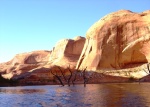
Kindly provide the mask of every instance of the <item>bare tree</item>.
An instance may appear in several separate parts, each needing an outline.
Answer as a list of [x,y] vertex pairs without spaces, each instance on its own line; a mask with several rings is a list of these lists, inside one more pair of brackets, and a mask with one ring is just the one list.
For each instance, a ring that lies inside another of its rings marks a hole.
[[144,68],[143,70],[149,75],[149,74]]
[[70,81],[72,76],[72,72],[70,68],[70,66],[69,64],[68,70],[70,71],[70,75],[68,79],[68,86],[70,86]]
[[60,70],[63,77],[66,82],[67,82],[67,80],[64,73],[58,65],[58,69]]
[[149,76],[150,73],[149,62],[147,65],[148,72],[144,69],[143,69]]
[[[67,69],[69,70],[70,74],[68,78],[67,79],[62,69],[58,66],[58,68],[60,71],[62,75],[62,76],[67,83],[69,87],[70,86],[70,82],[72,77],[74,76],[74,78],[72,80],[72,84],[74,85],[77,78],[78,70],[77,68],[76,72],[72,73],[74,72],[70,69],[70,64],[69,67]],[[89,77],[87,77],[86,72],[87,67],[82,71],[80,72],[82,77],[83,77],[84,85],[85,88],[86,86],[86,85],[89,79]],[[55,76],[63,87],[64,85],[64,84],[61,78],[61,76],[58,76],[57,72],[55,73],[54,74],[51,70],[51,72],[54,76],[54,78]],[[73,74],[74,74],[74,75],[73,76]]]
[[150,70],[149,63],[147,65],[148,72],[149,70],[148,74],[150,74]]
[[[150,67],[149,66],[150,64],[148,62],[147,66],[148,72],[144,69],[143,69],[149,76],[150,74]],[[139,80],[139,85],[140,83],[141,77]]]
[[51,70],[51,72],[58,80],[63,87],[64,85],[64,84],[61,79],[57,74],[54,74]]
[[74,72],[75,75],[73,80],[72,81],[73,87],[75,84],[75,83],[77,76],[78,70],[77,68],[76,72]]
[[88,78],[87,78],[85,73],[87,66],[83,71],[83,78],[84,82],[84,86],[85,88],[88,81]]
[[60,71],[65,81],[67,82],[68,86],[70,86],[70,81],[73,74],[70,68],[70,64],[69,67],[67,69],[69,70],[70,74],[69,78],[67,79],[62,69],[59,67],[58,68]]

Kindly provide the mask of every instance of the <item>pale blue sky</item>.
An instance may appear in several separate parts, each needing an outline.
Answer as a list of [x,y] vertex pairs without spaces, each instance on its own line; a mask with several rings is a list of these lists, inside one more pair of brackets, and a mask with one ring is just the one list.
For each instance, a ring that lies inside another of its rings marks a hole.
[[150,10],[150,0],[95,0],[0,0],[0,62],[8,61],[8,60],[12,59],[15,54],[37,50],[51,50],[55,45],[58,40],[65,38],[73,38],[78,35],[85,36],[86,32],[90,26],[100,19],[102,17],[111,12],[117,11],[121,9],[125,9],[130,10],[134,12],[141,12],[146,10]]

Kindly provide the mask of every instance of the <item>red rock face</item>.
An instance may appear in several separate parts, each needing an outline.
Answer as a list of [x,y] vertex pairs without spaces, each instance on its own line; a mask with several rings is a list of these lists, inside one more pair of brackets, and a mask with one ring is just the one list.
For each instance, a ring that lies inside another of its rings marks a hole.
[[11,63],[14,65],[18,63],[19,64],[32,64],[46,62],[48,61],[48,58],[51,52],[49,51],[34,51],[32,52],[25,53],[19,54],[18,54],[12,59]]
[[83,48],[85,42],[85,38],[79,36],[73,39],[74,40],[69,39],[65,39],[58,42],[55,47],[52,51],[49,61],[51,65],[57,65],[63,67],[68,67],[70,65],[71,68],[75,68],[77,62],[79,58]]
[[47,62],[48,62],[48,59],[51,53],[51,51],[33,51],[33,52],[18,54],[10,61],[5,63],[0,64],[0,69],[3,74],[4,77],[7,78],[11,78],[15,76],[21,75],[23,76],[26,72],[30,72],[29,71],[38,67]]
[[52,78],[53,76],[50,71],[53,70],[56,72],[60,71],[58,67],[54,67],[56,66],[60,66],[61,68],[61,69],[69,67],[70,64],[70,69],[74,69],[81,53],[85,42],[85,38],[79,36],[73,39],[74,40],[68,39],[62,40],[57,43],[55,47],[52,51],[35,51],[27,53],[18,54],[10,61],[6,63],[0,64],[0,72],[3,73],[3,77],[8,78],[16,78],[14,79],[30,76],[34,76],[38,78]]
[[87,66],[88,71],[89,70],[108,69],[119,69],[129,67],[137,66],[150,61],[150,31],[150,11],[148,11],[141,13],[135,13],[130,11],[124,10],[120,10],[122,11],[115,12],[108,15],[107,15],[94,24],[87,32],[86,37],[86,42],[83,50],[77,65],[76,68],[84,68]]
[[43,77],[49,75],[50,77],[54,76],[48,73],[52,70],[61,71],[55,66],[59,66],[64,69],[70,65],[71,70],[75,68],[83,69],[87,67],[87,70],[91,70],[110,69],[119,69],[138,66],[145,63],[150,62],[150,11],[146,11],[141,13],[135,13],[130,11],[124,10],[120,10],[122,11],[115,12],[105,16],[93,25],[87,32],[86,36],[86,40],[82,37],[77,37],[72,40],[70,39],[65,39],[58,42],[52,51],[36,51],[28,53],[20,54],[16,55],[12,60],[6,63],[0,64],[0,71],[4,77],[9,78],[20,76],[24,76],[25,77],[27,73],[32,73],[31,77],[34,76],[38,78],[43,75]]

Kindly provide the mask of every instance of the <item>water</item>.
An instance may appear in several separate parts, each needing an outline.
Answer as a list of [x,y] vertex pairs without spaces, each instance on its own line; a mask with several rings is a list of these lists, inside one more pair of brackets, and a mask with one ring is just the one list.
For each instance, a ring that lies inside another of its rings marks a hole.
[[0,107],[150,107],[150,83],[140,83],[142,84],[134,83],[120,83],[118,84],[88,84],[85,88],[83,85],[69,86],[71,87],[66,86],[62,87],[57,85],[39,86],[33,86],[13,87],[0,87]]

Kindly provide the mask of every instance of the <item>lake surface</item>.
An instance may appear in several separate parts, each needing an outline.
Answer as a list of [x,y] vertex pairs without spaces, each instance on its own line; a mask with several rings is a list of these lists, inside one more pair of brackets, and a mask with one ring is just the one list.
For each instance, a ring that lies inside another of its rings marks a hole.
[[69,86],[71,87],[66,86],[62,87],[57,85],[37,86],[33,86],[13,87],[0,87],[0,107],[150,107],[150,83],[140,83],[142,84],[134,83],[121,83],[117,84],[113,83],[108,83],[110,84],[88,84],[85,88],[83,85]]

